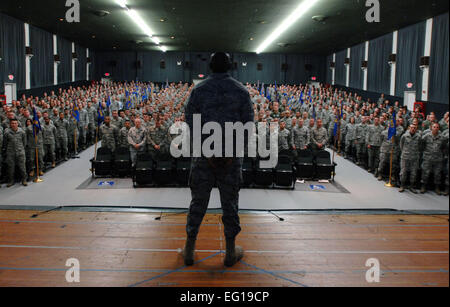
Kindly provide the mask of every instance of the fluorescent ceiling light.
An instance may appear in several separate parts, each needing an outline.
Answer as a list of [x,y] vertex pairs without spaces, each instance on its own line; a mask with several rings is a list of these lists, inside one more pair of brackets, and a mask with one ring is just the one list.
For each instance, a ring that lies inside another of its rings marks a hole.
[[291,26],[302,16],[314,5],[320,0],[303,0],[299,6],[281,23],[257,49],[256,53],[261,53],[273,42],[287,30]]
[[116,3],[123,8],[124,8],[129,16],[144,33],[151,38],[151,39],[163,52],[167,52],[167,48],[163,46],[159,46],[161,41],[157,38],[153,36],[153,32],[146,23],[140,16],[137,11],[131,9],[127,7],[126,0],[115,0]]
[[117,4],[123,8],[127,8],[126,4],[126,0],[115,0]]

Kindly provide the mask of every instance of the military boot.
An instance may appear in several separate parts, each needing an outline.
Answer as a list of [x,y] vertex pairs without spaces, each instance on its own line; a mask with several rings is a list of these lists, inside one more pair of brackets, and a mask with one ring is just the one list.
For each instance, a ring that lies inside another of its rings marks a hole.
[[436,194],[440,196],[441,194],[442,196],[442,193],[439,186],[436,186],[435,191]]
[[44,172],[41,170],[39,174],[39,176],[44,176]]
[[196,238],[187,238],[185,246],[183,250],[182,251],[182,255],[184,259],[184,262],[186,266],[192,266],[194,263],[194,258],[195,248]]
[[55,168],[56,167],[56,163],[54,162],[52,162],[52,168]]
[[9,188],[13,186],[14,184],[14,182],[9,182],[11,183],[8,183],[6,187]]
[[443,195],[448,196],[449,194],[449,186],[446,186],[445,190],[443,194]]
[[410,186],[409,190],[414,194],[417,194],[417,192],[414,187],[415,186]]
[[405,187],[402,185],[399,190],[400,193],[403,193],[405,191]]
[[243,248],[239,246],[235,246],[235,239],[227,239],[226,242],[226,255],[224,261],[224,265],[227,267],[231,267],[243,258],[244,254]]
[[26,187],[27,185],[28,187],[28,185],[27,181],[23,180],[22,183],[22,185]]
[[420,191],[421,194],[425,194],[427,190],[426,187],[426,186],[427,185],[423,184]]
[[29,173],[29,177],[34,177],[34,170],[33,170]]

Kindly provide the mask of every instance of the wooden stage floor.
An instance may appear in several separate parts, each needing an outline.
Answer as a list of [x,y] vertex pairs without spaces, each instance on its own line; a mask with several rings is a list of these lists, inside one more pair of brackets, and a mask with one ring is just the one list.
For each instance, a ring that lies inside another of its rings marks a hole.
[[[72,212],[54,211],[30,218],[37,211],[20,211],[6,210],[0,212],[0,286],[121,286],[164,286],[275,287],[360,286],[364,287],[403,286],[449,287],[449,227],[448,216],[398,215],[308,215],[279,213],[286,221],[282,221],[270,214],[241,214],[242,230],[237,242],[246,250],[245,258],[232,269],[225,269],[223,262],[225,245],[220,214],[207,214],[201,229],[197,246],[196,265],[185,268],[178,250],[184,245],[186,214],[163,213],[161,221],[155,220],[161,213]],[[370,258],[378,258],[381,268],[381,283],[367,283],[366,278],[366,261]],[[66,260],[74,257],[80,262],[80,283],[66,283]]]

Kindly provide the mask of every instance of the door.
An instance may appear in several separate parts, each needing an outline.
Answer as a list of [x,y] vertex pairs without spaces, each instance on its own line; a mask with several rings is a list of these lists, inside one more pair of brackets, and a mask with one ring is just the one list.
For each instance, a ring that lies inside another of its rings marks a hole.
[[13,100],[17,100],[17,96],[16,85],[15,83],[5,83],[5,93],[7,105],[11,105]]
[[404,94],[404,103],[409,111],[414,111],[414,104],[416,101],[416,92],[414,91],[405,91]]

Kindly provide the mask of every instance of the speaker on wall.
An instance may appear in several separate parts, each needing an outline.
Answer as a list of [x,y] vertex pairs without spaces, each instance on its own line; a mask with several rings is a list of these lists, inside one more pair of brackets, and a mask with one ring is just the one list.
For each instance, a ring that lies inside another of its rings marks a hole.
[[330,65],[331,68],[335,68],[335,62],[331,62]]
[[430,57],[428,56],[423,56],[425,57],[421,57],[420,62],[420,66],[429,66],[430,64]]
[[257,63],[257,69],[258,71],[262,71],[263,69],[263,64],[261,63]]
[[55,55],[54,56],[54,62],[55,62],[59,63],[61,61],[60,57],[61,56],[57,54]]
[[312,71],[312,67],[313,68],[311,64],[305,64],[305,70],[308,71]]
[[362,68],[367,68],[368,66],[368,61],[362,61]]
[[33,52],[32,47],[25,47],[25,54],[29,56],[33,56]]
[[283,71],[287,71],[288,69],[288,64],[284,63],[281,65],[281,70]]
[[396,54],[391,54],[389,57],[389,62],[391,62],[395,63],[396,61]]
[[165,69],[166,68],[166,64],[164,60],[163,59],[160,63],[160,67],[161,69]]
[[345,58],[344,64],[350,64],[350,58]]

